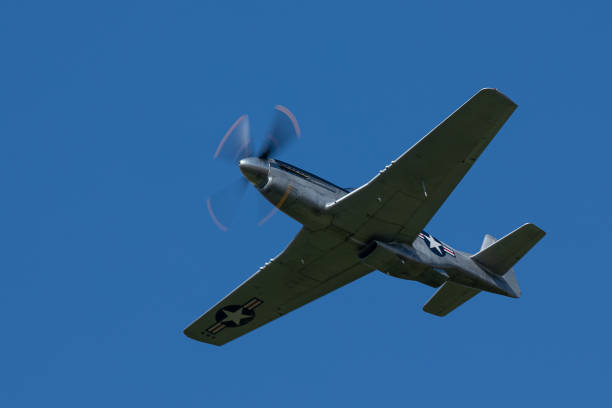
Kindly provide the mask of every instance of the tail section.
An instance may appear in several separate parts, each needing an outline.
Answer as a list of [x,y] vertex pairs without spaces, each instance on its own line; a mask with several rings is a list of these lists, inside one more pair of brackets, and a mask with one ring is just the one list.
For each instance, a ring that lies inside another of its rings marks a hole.
[[513,269],[512,268],[540,239],[544,237],[545,232],[533,224],[527,223],[499,240],[489,235],[485,235],[481,250],[470,258],[490,272],[499,276],[502,276],[511,289],[514,296],[519,297],[521,292]]
[[502,277],[495,279],[496,290],[482,286],[476,287],[466,286],[448,279],[435,293],[423,307],[423,311],[439,316],[445,316],[483,290],[490,291],[512,297],[520,297],[521,292],[513,268],[514,264],[524,256],[546,233],[533,224],[526,224],[497,241],[492,235],[485,235],[480,251],[470,257],[491,275]]

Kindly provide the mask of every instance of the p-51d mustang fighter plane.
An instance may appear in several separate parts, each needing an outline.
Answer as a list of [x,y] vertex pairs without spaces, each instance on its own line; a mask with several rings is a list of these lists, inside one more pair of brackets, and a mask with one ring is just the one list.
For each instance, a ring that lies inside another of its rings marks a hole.
[[[473,255],[452,248],[422,230],[517,107],[513,102],[495,89],[483,89],[407,151],[364,185],[352,191],[345,190],[310,173],[270,157],[282,135],[280,131],[274,131],[264,152],[257,157],[249,157],[248,139],[244,130],[239,137],[239,167],[246,178],[267,199],[282,211],[303,224],[303,228],[284,251],[261,268],[245,282],[184,330],[186,335],[196,340],[217,345],[222,345],[305,304],[377,269],[391,276],[420,282],[438,289],[424,306],[423,311],[439,316],[444,316],[480,292],[485,291],[516,298],[521,294],[512,266],[546,234],[533,224],[526,224],[499,240],[485,234],[481,250]],[[294,117],[286,108],[280,106],[276,109],[285,114],[299,136],[299,129]],[[225,136],[246,124],[245,117],[241,117]]]

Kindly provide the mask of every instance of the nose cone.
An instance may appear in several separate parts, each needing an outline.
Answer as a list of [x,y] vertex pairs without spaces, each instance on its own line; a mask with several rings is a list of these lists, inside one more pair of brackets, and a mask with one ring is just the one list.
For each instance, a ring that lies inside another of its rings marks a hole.
[[253,184],[257,187],[263,187],[266,183],[268,179],[269,165],[267,161],[254,157],[249,157],[240,160],[239,167],[244,176]]

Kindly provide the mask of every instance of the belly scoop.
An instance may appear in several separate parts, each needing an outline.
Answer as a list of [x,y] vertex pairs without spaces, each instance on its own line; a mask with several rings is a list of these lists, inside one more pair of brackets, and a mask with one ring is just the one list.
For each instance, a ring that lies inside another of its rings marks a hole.
[[359,257],[362,262],[389,275],[404,279],[417,281],[433,287],[438,287],[444,283],[449,277],[446,272],[427,263],[413,247],[399,243],[385,243],[378,241],[373,241],[368,245],[359,253]]

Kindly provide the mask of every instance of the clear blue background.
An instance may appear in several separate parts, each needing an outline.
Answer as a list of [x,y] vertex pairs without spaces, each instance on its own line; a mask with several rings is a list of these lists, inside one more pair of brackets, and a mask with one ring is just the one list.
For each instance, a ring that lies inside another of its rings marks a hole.
[[[4,407],[67,406],[227,407],[340,405],[347,406],[607,406],[611,380],[610,279],[610,180],[611,10],[601,2],[292,2],[288,1],[88,2],[42,2],[6,0],[0,4],[0,320],[0,405]],[[192,341],[182,334],[183,328],[285,247],[300,226],[285,215],[277,215],[262,228],[256,226],[260,198],[250,190],[230,231],[222,234],[209,219],[204,203],[209,194],[240,176],[239,169],[211,160],[222,134],[241,113],[249,113],[256,137],[266,132],[274,104],[287,105],[299,119],[304,138],[279,157],[345,186],[356,186],[368,180],[482,87],[498,87],[520,107],[426,229],[454,247],[475,253],[485,233],[501,236],[527,221],[537,223],[549,234],[516,268],[524,296],[519,300],[483,293],[443,320],[420,311],[432,289],[375,272],[221,348]]]

